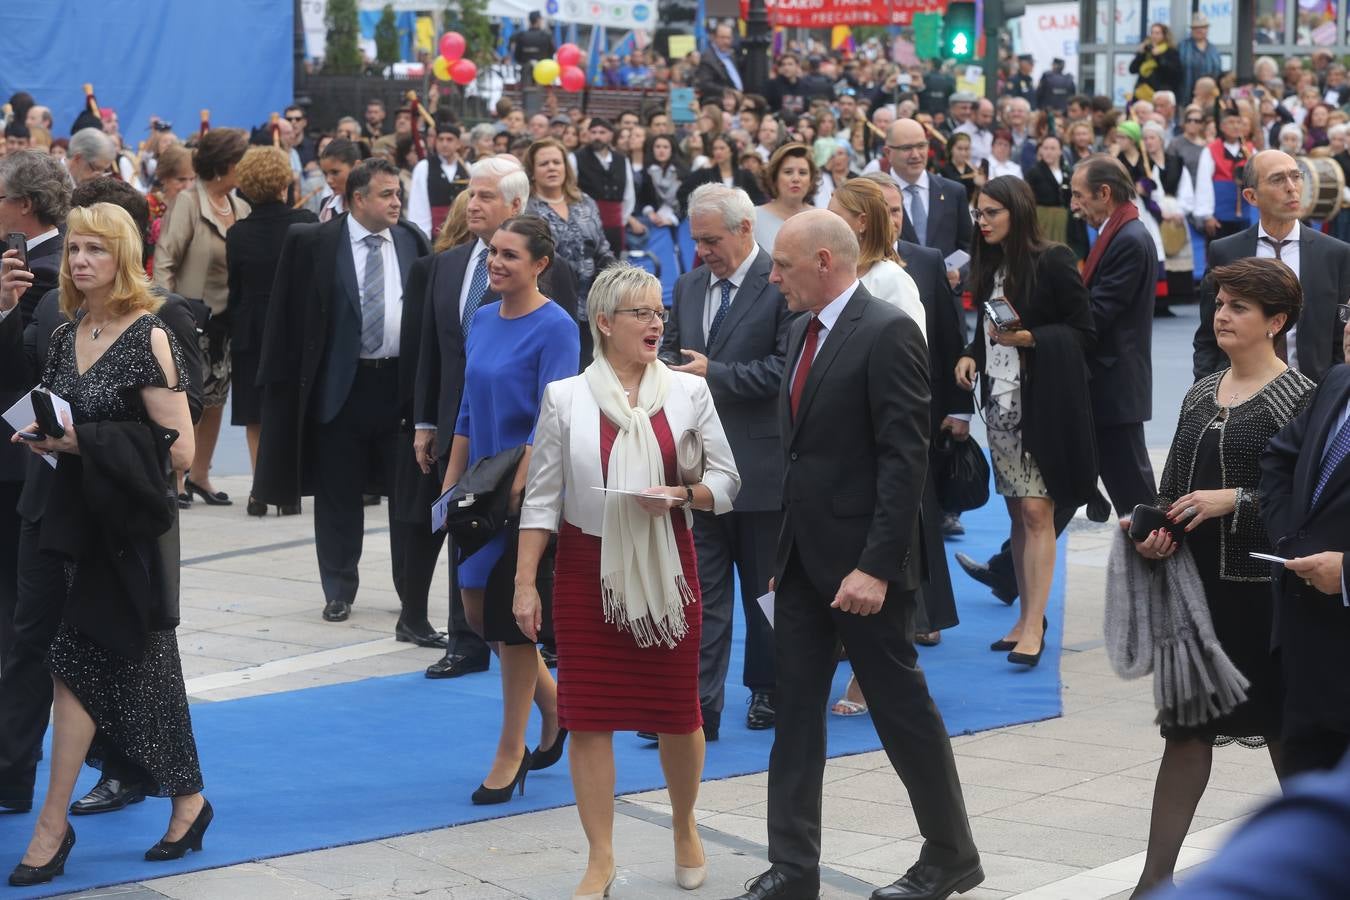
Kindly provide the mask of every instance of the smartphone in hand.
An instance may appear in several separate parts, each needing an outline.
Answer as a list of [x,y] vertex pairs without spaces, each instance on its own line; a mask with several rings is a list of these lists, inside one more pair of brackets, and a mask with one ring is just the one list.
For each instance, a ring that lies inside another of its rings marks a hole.
[[7,234],[5,251],[14,250],[18,252],[20,261],[23,268],[27,270],[27,238],[23,233],[17,232],[12,232]]

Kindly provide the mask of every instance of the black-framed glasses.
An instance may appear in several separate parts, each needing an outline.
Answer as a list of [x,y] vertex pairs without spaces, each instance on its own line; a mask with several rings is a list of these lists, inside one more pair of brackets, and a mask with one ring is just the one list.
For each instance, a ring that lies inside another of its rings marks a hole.
[[669,321],[669,312],[666,308],[657,309],[646,307],[634,308],[616,309],[614,313],[631,313],[640,324],[649,324],[652,320],[654,316],[658,317],[663,324]]
[[1350,303],[1338,305],[1336,309],[1336,317],[1339,322],[1345,324],[1350,324]]
[[302,115],[294,116],[289,115],[285,117],[286,121],[293,123],[301,122],[305,120],[306,117]]
[[972,217],[975,221],[979,221],[983,219],[994,219],[999,215],[1007,212],[1007,208],[977,208],[972,211]]
[[903,145],[894,145],[886,144],[888,150],[904,153],[913,152],[922,150],[926,151],[928,148],[928,142],[926,142]]

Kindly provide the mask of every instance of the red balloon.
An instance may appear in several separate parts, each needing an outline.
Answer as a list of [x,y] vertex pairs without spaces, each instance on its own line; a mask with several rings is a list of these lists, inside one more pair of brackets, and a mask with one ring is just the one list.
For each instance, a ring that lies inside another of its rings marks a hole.
[[477,75],[477,68],[474,62],[468,59],[462,58],[453,63],[450,68],[451,79],[456,83],[462,86],[467,85],[474,81]]
[[463,57],[466,46],[465,38],[457,32],[447,32],[440,40],[439,45],[440,55],[448,61],[453,62]]
[[560,78],[562,88],[566,91],[571,92],[578,92],[584,89],[586,82],[585,74],[578,66],[567,66],[562,72]]
[[555,52],[555,59],[564,69],[570,66],[577,66],[581,58],[581,51],[575,44],[569,43],[565,43]]

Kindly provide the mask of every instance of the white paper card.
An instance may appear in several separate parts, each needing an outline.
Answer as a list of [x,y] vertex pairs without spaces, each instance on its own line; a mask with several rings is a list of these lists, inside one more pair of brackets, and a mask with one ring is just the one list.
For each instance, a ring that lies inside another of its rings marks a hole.
[[765,594],[757,598],[757,602],[763,611],[771,628],[774,626],[774,615],[775,595],[775,591],[770,591]]
[[593,489],[607,493],[639,497],[650,499],[664,499],[673,504],[683,502],[672,497],[651,494],[644,490],[635,490],[611,488],[592,485]]
[[965,251],[957,249],[945,259],[945,263],[947,270],[954,271],[962,269],[970,262],[970,255]]
[[1251,551],[1248,556],[1256,559],[1283,565],[1290,560],[1275,555]]
[[[29,390],[25,391],[14,405],[3,413],[3,417],[15,432],[25,429],[34,423],[36,418]],[[63,398],[40,387],[35,387],[34,390],[42,390],[50,395],[57,420],[64,422],[68,417],[73,423],[73,413],[69,403]],[[56,454],[44,453],[42,458],[54,469],[57,465]]]

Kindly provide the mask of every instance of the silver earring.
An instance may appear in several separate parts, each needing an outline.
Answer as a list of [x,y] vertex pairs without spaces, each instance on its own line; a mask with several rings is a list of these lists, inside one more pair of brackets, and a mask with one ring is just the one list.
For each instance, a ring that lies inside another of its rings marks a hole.
[[1275,336],[1273,332],[1269,331],[1265,334],[1268,339],[1273,339]]

